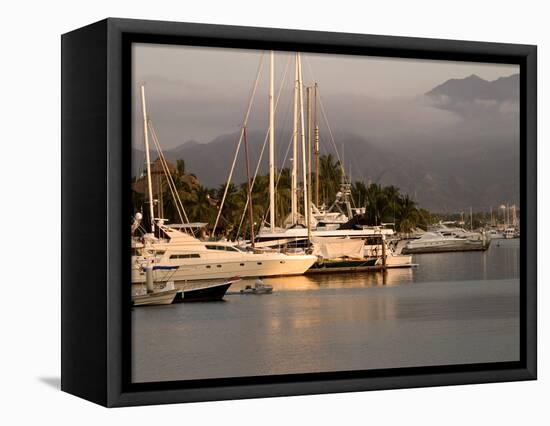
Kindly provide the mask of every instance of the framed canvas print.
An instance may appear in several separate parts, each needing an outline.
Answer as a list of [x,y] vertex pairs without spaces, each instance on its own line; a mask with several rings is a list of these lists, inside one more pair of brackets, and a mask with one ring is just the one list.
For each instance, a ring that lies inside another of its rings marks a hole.
[[62,390],[106,406],[119,406],[536,379],[536,46],[117,19],[107,19],[62,36]]

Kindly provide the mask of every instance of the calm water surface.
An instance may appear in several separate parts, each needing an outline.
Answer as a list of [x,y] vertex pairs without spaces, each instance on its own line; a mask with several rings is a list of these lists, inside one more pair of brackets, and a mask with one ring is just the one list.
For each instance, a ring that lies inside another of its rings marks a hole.
[[[486,362],[519,360],[519,240],[495,240],[487,252],[444,253],[415,255],[413,261],[420,265],[415,268],[390,270],[386,273],[359,273],[275,278],[263,280],[275,287],[272,295],[248,295],[228,294],[222,302],[174,305],[133,309],[133,380],[138,382],[246,376]],[[248,282],[242,281],[229,291],[237,291]]]

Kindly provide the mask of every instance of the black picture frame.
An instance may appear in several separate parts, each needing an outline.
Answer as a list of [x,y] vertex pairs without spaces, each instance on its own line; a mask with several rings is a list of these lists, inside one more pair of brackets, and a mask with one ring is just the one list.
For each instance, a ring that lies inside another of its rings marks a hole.
[[[536,273],[537,253],[536,183],[537,147],[537,46],[525,45],[258,28],[109,18],[63,35],[62,40],[62,344],[62,390],[105,406],[122,406],[357,391],[526,380],[535,380],[537,373],[537,277]],[[130,383],[130,307],[129,250],[131,110],[130,47],[133,42],[316,52],[392,57],[519,64],[520,68],[520,131],[521,221],[520,361],[514,362],[421,367],[358,371],[148,383]]]

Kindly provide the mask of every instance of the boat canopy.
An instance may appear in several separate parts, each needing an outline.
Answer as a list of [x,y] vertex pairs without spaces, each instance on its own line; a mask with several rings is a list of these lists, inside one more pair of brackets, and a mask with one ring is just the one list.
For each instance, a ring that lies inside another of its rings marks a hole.
[[364,250],[365,240],[361,239],[338,238],[312,237],[313,247],[313,254],[321,257],[325,259],[333,259],[345,257],[349,258],[360,259],[364,259]]

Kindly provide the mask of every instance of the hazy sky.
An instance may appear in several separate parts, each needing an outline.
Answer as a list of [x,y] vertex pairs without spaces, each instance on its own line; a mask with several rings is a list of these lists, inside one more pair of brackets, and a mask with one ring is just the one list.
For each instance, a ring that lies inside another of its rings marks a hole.
[[[201,143],[208,142],[221,134],[232,133],[239,129],[255,79],[262,52],[253,50],[138,44],[133,45],[133,67],[134,95],[141,83],[145,83],[149,115],[155,125],[164,148],[170,148],[190,140],[195,140]],[[303,79],[305,84],[318,82],[324,105],[330,111],[331,105],[342,106],[348,96],[355,109],[364,106],[366,110],[381,102],[402,101],[415,98],[451,78],[463,78],[475,73],[485,80],[492,80],[519,72],[517,65],[508,65],[460,62],[402,59],[341,55],[313,54],[307,53],[302,55]],[[291,90],[294,71],[293,61],[288,65],[292,54],[285,52],[275,52],[275,87],[277,92],[286,69],[282,93],[277,113],[277,127],[290,126],[287,117],[291,103]],[[269,64],[269,55],[265,54],[262,74],[249,124],[250,128],[265,129],[267,125],[267,91]],[[139,143],[140,100],[134,97],[135,139]],[[422,118],[426,111],[411,112],[414,121],[427,122],[432,120],[431,116]]]

